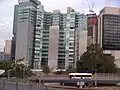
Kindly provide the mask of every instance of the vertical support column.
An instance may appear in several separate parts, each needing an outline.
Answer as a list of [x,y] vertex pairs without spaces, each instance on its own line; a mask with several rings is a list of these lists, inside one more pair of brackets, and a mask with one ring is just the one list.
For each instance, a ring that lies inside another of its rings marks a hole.
[[30,82],[30,90],[32,90],[32,84]]
[[48,87],[47,86],[43,86],[45,87],[45,90],[48,90]]
[[18,90],[18,82],[16,82],[16,90]]
[[3,80],[3,90],[5,90],[5,80]]
[[80,88],[83,88],[83,85],[81,80],[80,83]]
[[62,90],[64,90],[64,83],[62,83]]
[[95,88],[97,88],[97,81],[95,81]]

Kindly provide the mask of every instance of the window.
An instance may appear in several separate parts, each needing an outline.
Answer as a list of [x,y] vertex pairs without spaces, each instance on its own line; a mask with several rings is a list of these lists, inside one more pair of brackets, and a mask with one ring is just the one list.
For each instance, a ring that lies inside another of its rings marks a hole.
[[35,53],[34,55],[39,56],[40,54],[39,53]]
[[71,14],[70,17],[71,18],[75,18],[75,14]]
[[36,41],[34,42],[40,44],[40,41]]
[[57,53],[65,53],[65,51],[60,51]]
[[65,55],[58,55],[58,57],[65,57]]
[[74,47],[69,47],[69,49],[74,49]]
[[48,49],[48,46],[41,46],[43,47],[41,48]]
[[70,55],[68,56],[70,57],[74,57],[74,55],[72,54]]
[[73,59],[69,59],[69,61],[73,61]]
[[70,29],[74,29],[74,27],[70,27]]
[[65,47],[59,47],[59,49],[65,49]]
[[68,33],[74,35],[74,31],[71,31]]
[[49,41],[49,39],[43,39],[43,41]]
[[69,53],[74,53],[74,51],[69,51]]
[[42,54],[42,56],[48,56],[48,54]]
[[37,27],[40,27],[42,25],[38,24]]
[[69,43],[70,46],[74,46],[74,43]]

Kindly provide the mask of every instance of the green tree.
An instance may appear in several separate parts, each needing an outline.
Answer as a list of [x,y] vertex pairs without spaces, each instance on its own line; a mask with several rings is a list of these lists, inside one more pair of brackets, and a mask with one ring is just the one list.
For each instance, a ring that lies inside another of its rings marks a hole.
[[66,71],[68,73],[75,73],[76,71],[74,68],[70,67],[68,67]]
[[17,65],[13,67],[11,71],[11,76],[17,77],[21,77],[19,78],[23,77],[23,69],[21,65]]
[[50,73],[50,69],[48,65],[46,65],[42,67],[42,69],[45,74],[49,74]]
[[13,76],[22,78],[27,77],[32,75],[32,73],[28,67],[27,67],[23,64],[18,64],[14,62],[15,63],[12,63],[11,67],[12,65],[11,74]]
[[26,77],[32,75],[32,73],[28,67],[27,67],[23,64],[19,64],[14,61],[0,61],[0,69],[1,69],[5,70],[5,74],[4,72],[3,76],[8,76],[8,72],[10,72],[10,76],[15,77],[20,77],[21,78]]
[[117,72],[117,68],[114,62],[115,62],[115,60],[113,56],[109,55],[103,53],[103,49],[101,48],[99,44],[91,44],[91,45],[87,47],[87,51],[81,56],[80,60],[77,61],[76,66],[77,66],[76,71],[79,72],[90,72],[103,73],[101,72],[108,73],[112,73]]
[[68,71],[58,71],[53,73],[57,75],[61,75],[66,74],[64,75],[68,74]]
[[0,61],[0,69],[2,69],[6,71],[12,68],[11,65],[13,62],[14,61]]

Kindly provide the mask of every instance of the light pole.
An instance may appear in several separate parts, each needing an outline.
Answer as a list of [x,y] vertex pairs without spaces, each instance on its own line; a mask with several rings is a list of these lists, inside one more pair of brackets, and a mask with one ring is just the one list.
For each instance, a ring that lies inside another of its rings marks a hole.
[[26,68],[24,65],[23,72],[23,80],[24,80]]

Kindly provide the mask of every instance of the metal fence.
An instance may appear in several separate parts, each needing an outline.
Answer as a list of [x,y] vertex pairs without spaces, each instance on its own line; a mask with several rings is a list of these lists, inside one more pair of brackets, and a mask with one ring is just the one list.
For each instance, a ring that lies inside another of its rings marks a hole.
[[62,90],[57,88],[52,88],[42,85],[42,86],[37,84],[25,83],[12,82],[4,80],[0,80],[0,90]]

